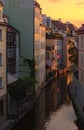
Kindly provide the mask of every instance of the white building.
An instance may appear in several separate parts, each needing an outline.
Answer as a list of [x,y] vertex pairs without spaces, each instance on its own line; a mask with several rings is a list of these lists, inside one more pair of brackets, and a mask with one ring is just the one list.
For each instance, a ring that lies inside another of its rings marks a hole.
[[46,15],[44,13],[42,16],[42,24],[46,26],[47,25],[46,22]]
[[7,94],[7,90],[6,75],[6,33],[7,27],[5,23],[3,21],[3,9],[4,7],[2,3],[0,1],[0,124],[4,121],[6,120],[7,114],[7,104],[6,106],[7,99],[6,98]]
[[78,56],[79,61],[79,65],[78,69],[79,75],[79,81],[83,87],[84,85],[84,24],[82,24],[82,26],[78,29],[77,33],[78,31],[78,37],[79,41],[78,45],[79,44],[78,48],[79,52],[79,58]]
[[45,27],[46,25],[46,28],[50,28],[51,30],[51,17],[47,17],[44,13],[42,16],[42,23]]
[[48,34],[46,38],[46,64],[51,70],[52,71],[59,71],[64,68],[63,59],[63,38],[61,34],[57,33],[55,34]]

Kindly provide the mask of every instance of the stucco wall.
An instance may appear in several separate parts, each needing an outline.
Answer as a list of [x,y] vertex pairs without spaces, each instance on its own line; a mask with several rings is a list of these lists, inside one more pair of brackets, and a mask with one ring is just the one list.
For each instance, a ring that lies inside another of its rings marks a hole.
[[2,40],[0,42],[0,47],[1,59],[0,72],[0,76],[2,79],[2,85],[0,89],[0,97],[1,97],[6,94],[6,27],[2,26],[0,26],[0,28],[2,31]]
[[[26,58],[33,58],[33,43],[34,39],[33,38],[34,22],[34,0],[11,0],[13,1],[9,0],[2,0],[4,4],[4,12],[9,18],[9,23],[18,30],[19,30],[20,34],[20,42],[19,40],[20,44],[19,42],[20,55]],[[20,61],[19,59],[19,71],[20,71],[19,75],[22,76],[27,74],[26,71],[27,69],[23,62],[23,61],[19,56]]]

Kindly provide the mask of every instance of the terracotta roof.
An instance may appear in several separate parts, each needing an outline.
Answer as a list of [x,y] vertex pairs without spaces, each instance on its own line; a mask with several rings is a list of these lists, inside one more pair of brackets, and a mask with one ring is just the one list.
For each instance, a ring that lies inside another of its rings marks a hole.
[[51,22],[55,25],[58,30],[65,30],[66,29],[64,25],[61,21],[57,20],[52,20]]
[[0,25],[2,26],[6,26],[8,25],[4,22],[0,22]]
[[[60,22],[62,21],[56,20],[52,20],[52,22],[56,27],[58,30],[66,30],[67,26],[67,24],[65,23]],[[68,28],[73,31],[76,31],[77,29],[77,27],[71,23],[68,23]]]
[[7,31],[10,32],[16,32],[14,33],[19,32],[18,30],[11,26],[12,25],[7,24]]
[[84,24],[82,24],[82,26],[76,31],[83,31],[84,29]]
[[36,6],[41,9],[40,5],[36,0],[35,2],[35,6]]
[[82,26],[77,30],[77,34],[84,34],[84,24],[82,24]]
[[[71,23],[68,23],[68,28],[73,31],[76,31],[77,29],[77,27]],[[67,24],[64,25],[67,26]]]
[[7,31],[14,32],[19,32],[19,31],[7,23],[3,22],[0,22],[0,26],[6,26],[7,27]]

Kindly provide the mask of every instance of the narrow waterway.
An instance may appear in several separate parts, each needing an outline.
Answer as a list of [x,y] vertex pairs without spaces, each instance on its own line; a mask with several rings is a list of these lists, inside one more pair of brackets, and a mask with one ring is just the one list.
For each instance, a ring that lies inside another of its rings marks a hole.
[[43,90],[39,98],[36,103],[34,108],[16,125],[12,130],[78,130],[78,129],[74,122],[76,119],[76,115],[75,115],[73,107],[68,94],[68,88],[67,90],[68,84],[67,86],[68,82],[72,79],[72,75],[71,74],[69,75],[63,75],[49,83]]

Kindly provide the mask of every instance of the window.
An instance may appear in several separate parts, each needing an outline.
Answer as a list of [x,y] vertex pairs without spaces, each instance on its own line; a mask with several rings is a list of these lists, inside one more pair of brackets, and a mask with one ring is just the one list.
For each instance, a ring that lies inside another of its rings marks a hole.
[[40,11],[36,9],[35,10],[35,17],[39,18],[40,14]]
[[40,29],[39,31],[40,28],[39,27],[39,20],[37,19],[35,19],[35,33],[39,33]]
[[81,65],[83,65],[83,54],[81,54]]
[[81,36],[81,48],[83,48],[83,36]]
[[8,65],[7,70],[10,74],[12,74],[16,73],[16,64],[15,63],[13,64]]
[[51,52],[51,57],[53,60],[54,56],[54,52]]
[[16,57],[16,48],[10,47],[12,48],[8,48],[7,51],[7,56],[8,58],[15,57]]
[[10,45],[12,46],[16,44],[16,34],[14,33],[7,33],[7,42],[9,42],[14,43]]
[[41,55],[41,62],[44,62],[45,60],[45,55]]
[[35,49],[39,49],[40,47],[40,43],[41,42],[37,41],[35,43]]
[[49,52],[46,52],[46,59],[50,59]]
[[45,31],[43,30],[41,30],[41,36],[44,37],[45,37]]
[[43,42],[41,42],[41,49],[44,49],[45,47],[45,43]]
[[39,55],[38,54],[35,58],[37,64],[39,64],[41,60]]
[[0,116],[3,116],[4,112],[3,105],[3,100],[1,100],[0,103]]
[[83,82],[83,73],[81,71],[81,82]]
[[60,54],[58,52],[57,57],[57,59],[60,59]]
[[0,52],[0,65],[2,65],[2,54]]
[[2,30],[0,28],[0,40],[2,40]]
[[2,78],[0,76],[0,88],[2,88]]

